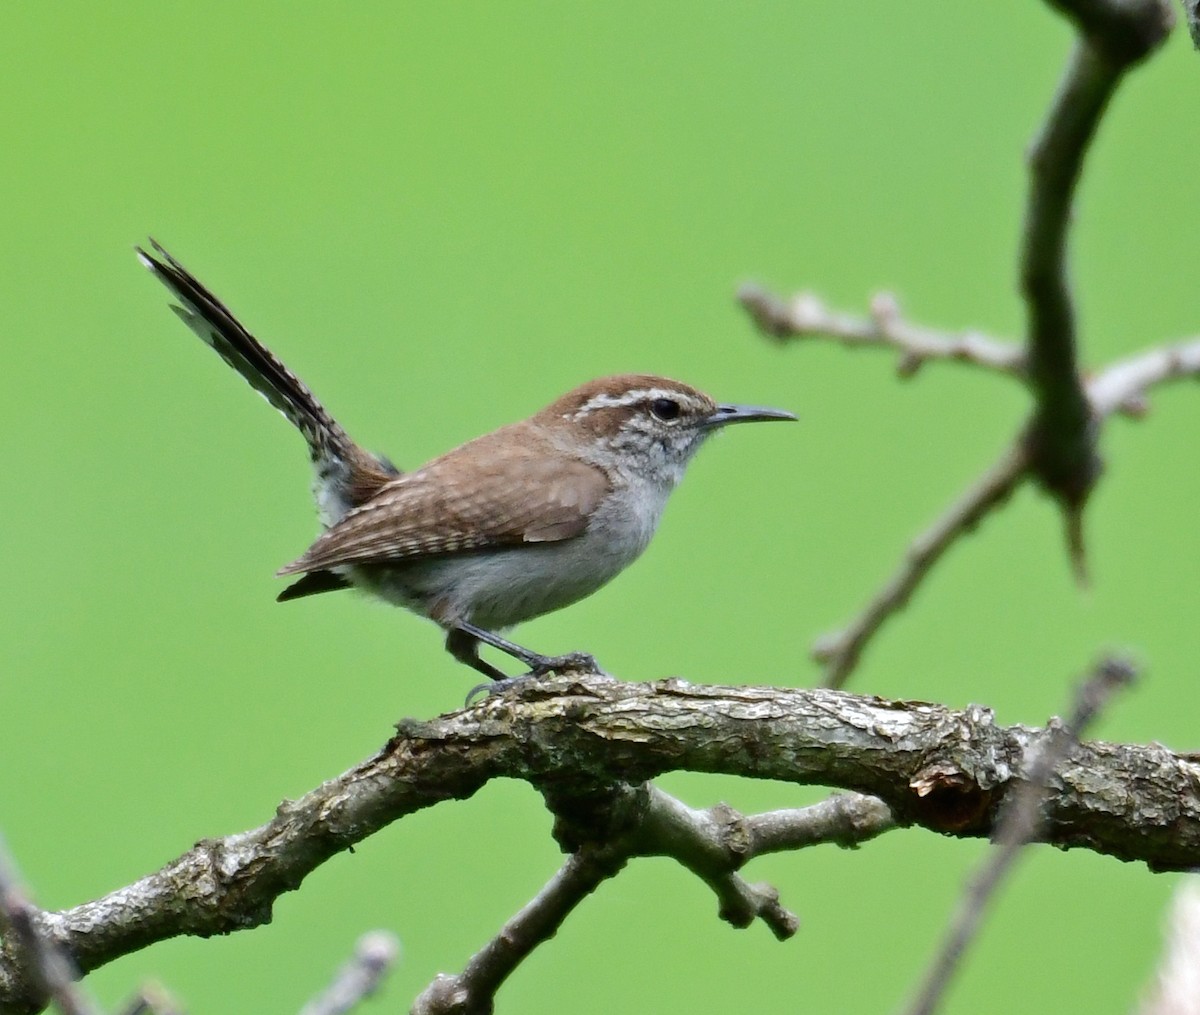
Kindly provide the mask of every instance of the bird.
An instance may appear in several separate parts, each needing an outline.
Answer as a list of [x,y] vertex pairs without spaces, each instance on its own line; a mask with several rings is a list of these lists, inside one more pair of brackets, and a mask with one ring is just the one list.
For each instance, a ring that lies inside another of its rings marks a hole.
[[601,673],[591,655],[578,652],[552,656],[531,651],[504,636],[515,625],[572,604],[597,591],[641,555],[651,541],[668,498],[699,448],[716,432],[735,423],[796,420],[794,413],[760,406],[720,403],[688,383],[648,374],[624,374],[593,379],[569,391],[532,416],[468,441],[408,473],[358,445],[306,386],[274,353],[252,335],[223,303],[162,246],[150,238],[149,249],[134,247],[139,260],[173,295],[176,315],[294,426],[305,439],[314,471],[313,493],[323,531],[303,554],[276,572],[296,579],[276,597],[281,602],[352,587],[434,621],[445,633],[445,648],[454,659],[502,687],[516,679],[480,656],[481,644],[511,656],[535,675],[578,669]]

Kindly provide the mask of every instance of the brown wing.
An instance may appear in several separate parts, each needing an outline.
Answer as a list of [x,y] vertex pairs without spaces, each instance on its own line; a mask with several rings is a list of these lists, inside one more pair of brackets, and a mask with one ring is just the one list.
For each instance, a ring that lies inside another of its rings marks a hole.
[[533,434],[525,445],[510,438],[523,435],[515,427],[482,437],[384,485],[370,500],[352,511],[318,538],[304,555],[278,572],[283,575],[355,563],[393,561],[472,551],[488,547],[563,540],[583,534],[592,511],[608,489],[605,475],[593,466],[548,453]]

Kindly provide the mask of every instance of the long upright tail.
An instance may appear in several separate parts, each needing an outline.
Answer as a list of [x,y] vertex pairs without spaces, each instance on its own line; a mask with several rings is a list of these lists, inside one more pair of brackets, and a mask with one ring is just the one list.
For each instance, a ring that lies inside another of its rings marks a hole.
[[159,258],[137,246],[138,258],[181,302],[171,309],[210,347],[304,435],[317,473],[316,492],[322,519],[328,525],[350,508],[367,499],[398,472],[390,464],[359,447],[300,380],[271,351],[258,341],[204,285],[153,239],[149,243]]

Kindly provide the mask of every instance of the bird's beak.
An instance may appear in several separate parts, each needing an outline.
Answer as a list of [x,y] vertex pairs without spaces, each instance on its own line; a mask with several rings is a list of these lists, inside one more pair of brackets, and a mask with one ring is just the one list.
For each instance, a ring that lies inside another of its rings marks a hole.
[[720,404],[713,413],[704,420],[702,425],[706,428],[715,428],[734,423],[761,421],[783,420],[796,421],[797,416],[787,411],[766,407],[732,404]]

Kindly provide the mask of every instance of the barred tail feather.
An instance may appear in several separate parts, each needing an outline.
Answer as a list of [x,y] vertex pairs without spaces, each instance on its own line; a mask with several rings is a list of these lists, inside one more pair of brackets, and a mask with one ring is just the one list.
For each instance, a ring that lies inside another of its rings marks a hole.
[[171,291],[182,305],[171,307],[186,325],[213,349],[257,391],[304,435],[314,462],[330,456],[346,461],[353,457],[355,446],[343,429],[328,413],[307,387],[272,353],[253,336],[219,300],[158,243],[151,239],[150,244],[161,259],[137,246],[138,259]]

